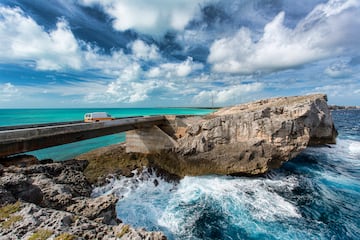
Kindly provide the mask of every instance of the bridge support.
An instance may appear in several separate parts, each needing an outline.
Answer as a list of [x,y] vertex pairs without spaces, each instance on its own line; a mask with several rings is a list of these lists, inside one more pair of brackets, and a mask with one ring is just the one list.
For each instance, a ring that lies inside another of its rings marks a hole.
[[152,126],[150,127],[144,128],[128,131],[126,133],[126,152],[154,153],[165,149],[172,149],[177,147],[177,143],[174,139],[161,129],[157,126]]

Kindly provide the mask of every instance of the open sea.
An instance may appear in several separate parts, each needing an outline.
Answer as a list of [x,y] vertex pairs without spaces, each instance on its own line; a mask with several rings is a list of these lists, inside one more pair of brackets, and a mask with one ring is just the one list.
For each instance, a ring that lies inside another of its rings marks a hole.
[[[123,222],[136,227],[144,227],[148,230],[161,230],[171,239],[287,239],[333,239],[360,239],[360,110],[339,110],[331,112],[339,133],[337,144],[325,147],[309,148],[294,159],[286,163],[280,168],[260,177],[235,177],[214,175],[197,177],[186,177],[178,183],[169,183],[153,175],[151,171],[145,171],[130,178],[113,179],[108,185],[94,189],[93,196],[112,193],[120,197],[117,207],[117,214]],[[55,121],[81,120],[85,112],[97,111],[94,109],[40,110],[0,110],[0,125],[6,125]],[[37,155],[60,160],[95,148],[125,140],[123,134],[109,136],[37,151]],[[172,113],[185,114],[206,113],[210,110],[190,109],[107,109],[108,112],[117,117],[126,116]]]

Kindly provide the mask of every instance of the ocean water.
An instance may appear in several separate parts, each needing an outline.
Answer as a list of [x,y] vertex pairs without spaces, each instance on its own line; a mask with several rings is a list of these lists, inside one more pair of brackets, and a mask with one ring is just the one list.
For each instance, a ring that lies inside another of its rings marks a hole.
[[349,111],[336,111],[332,113],[339,134],[336,145],[321,147],[309,148],[298,156],[285,164],[279,169],[270,172],[264,176],[251,178],[245,177],[215,176],[186,177],[178,183],[169,183],[157,177],[150,171],[145,170],[140,174],[135,173],[134,177],[114,179],[106,186],[94,189],[93,196],[111,193],[118,195],[120,199],[117,205],[117,215],[124,222],[137,227],[144,227],[149,230],[159,230],[165,232],[169,239],[293,239],[360,239],[360,110],[354,110]]
[[[214,111],[209,109],[185,108],[113,108],[101,109],[95,108],[91,109],[87,108],[79,109],[75,108],[73,109],[0,109],[0,126],[7,126],[28,124],[49,123],[53,122],[76,121],[84,119],[84,114],[88,112],[101,112],[105,111],[115,117],[142,116],[168,114],[206,114]],[[78,142],[58,146],[30,152],[27,153],[34,155],[39,159],[46,159],[50,158],[59,161],[70,159],[80,154],[105,146],[125,141],[125,133],[121,133],[90,139]]]

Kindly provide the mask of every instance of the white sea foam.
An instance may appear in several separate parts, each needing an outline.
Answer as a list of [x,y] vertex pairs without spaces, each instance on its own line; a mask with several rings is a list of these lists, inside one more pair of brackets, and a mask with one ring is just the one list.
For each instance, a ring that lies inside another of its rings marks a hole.
[[349,148],[350,154],[351,154],[355,155],[360,156],[360,142],[354,141],[352,141],[349,146]]
[[[277,191],[285,192],[290,191],[297,185],[297,179],[293,177],[275,179],[255,178],[240,178],[220,176],[192,177],[186,177],[177,184],[168,183],[145,171],[141,174],[136,174],[131,178],[123,177],[117,180],[111,180],[109,184],[103,187],[94,189],[93,196],[112,193],[121,197],[117,207],[119,217],[125,222],[140,227],[146,227],[147,229],[168,231],[176,236],[189,237],[188,235],[196,226],[197,221],[204,216],[206,210],[225,218],[233,225],[246,226],[256,232],[260,226],[255,222],[270,222],[288,218],[300,218],[297,207],[279,195]],[[155,179],[159,184],[155,188]]]
[[[296,179],[290,178],[286,182],[279,180],[259,179],[237,178],[208,176],[210,177],[185,177],[181,182],[177,190],[172,196],[166,209],[159,222],[160,224],[169,228],[174,232],[185,231],[191,223],[197,221],[198,214],[195,210],[199,208],[208,200],[218,205],[219,211],[232,216],[233,224],[251,224],[252,220],[267,221],[274,221],[280,218],[295,217],[301,217],[295,206],[273,191],[277,188],[284,188],[292,189],[296,184]],[[178,206],[185,206],[189,209],[185,209]]]

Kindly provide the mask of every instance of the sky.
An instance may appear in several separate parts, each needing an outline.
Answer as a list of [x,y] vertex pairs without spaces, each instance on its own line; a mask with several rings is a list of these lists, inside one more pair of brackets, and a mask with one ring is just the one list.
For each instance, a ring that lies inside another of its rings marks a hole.
[[345,105],[360,105],[360,0],[205,0],[15,0],[0,0],[0,108],[58,108],[81,107],[196,107],[227,106],[269,97],[300,95],[315,93],[326,93],[330,104]]

